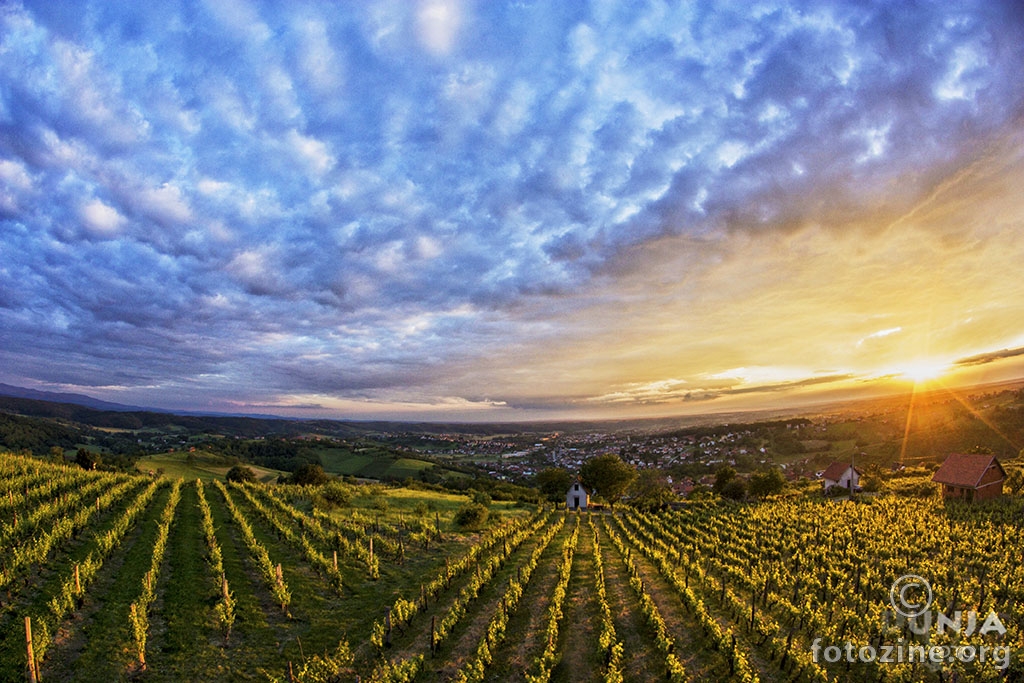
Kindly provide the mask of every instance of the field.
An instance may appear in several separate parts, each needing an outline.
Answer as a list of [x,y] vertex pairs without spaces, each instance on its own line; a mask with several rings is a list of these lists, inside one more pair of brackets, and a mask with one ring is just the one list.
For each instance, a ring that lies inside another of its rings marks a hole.
[[321,448],[316,451],[326,472],[333,474],[379,479],[393,479],[418,478],[422,470],[434,467],[433,463],[421,460],[398,456],[384,448],[369,446],[355,450],[340,448]]
[[[179,452],[151,455],[140,458],[136,466],[139,471],[146,474],[159,474],[172,478],[200,479],[207,483],[217,479],[223,479],[232,466],[222,458],[199,451],[194,453],[183,453]],[[288,477],[289,473],[249,464],[245,465],[254,472],[260,482],[274,482],[281,476]]]
[[[1020,680],[1024,587],[1022,511],[1019,498],[983,507],[944,506],[940,501],[887,496],[850,502],[796,498],[744,505],[706,501],[660,512],[571,513],[494,503],[484,529],[461,531],[452,520],[467,497],[376,485],[351,487],[348,506],[329,508],[317,489],[263,484],[226,485],[216,478],[179,478],[95,473],[4,454],[0,458],[0,681],[27,680],[29,662],[24,620],[31,619],[34,664],[42,681],[331,680],[422,681],[719,681],[972,681]],[[976,627],[918,634],[891,613],[890,587],[908,573],[927,578],[935,595],[932,610],[978,612]],[[870,651],[958,644],[989,653],[986,662],[861,661]]]

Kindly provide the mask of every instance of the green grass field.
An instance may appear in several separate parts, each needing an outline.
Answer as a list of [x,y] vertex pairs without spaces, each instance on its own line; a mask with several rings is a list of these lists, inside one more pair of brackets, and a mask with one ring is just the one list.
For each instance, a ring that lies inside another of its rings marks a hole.
[[[205,483],[216,479],[223,480],[232,466],[219,457],[202,451],[197,451],[193,453],[179,452],[151,455],[140,458],[136,468],[142,473],[160,473],[170,478],[181,478],[187,480],[202,479]],[[258,480],[267,483],[276,481],[281,476],[287,477],[290,473],[269,469],[247,464],[256,474]]]

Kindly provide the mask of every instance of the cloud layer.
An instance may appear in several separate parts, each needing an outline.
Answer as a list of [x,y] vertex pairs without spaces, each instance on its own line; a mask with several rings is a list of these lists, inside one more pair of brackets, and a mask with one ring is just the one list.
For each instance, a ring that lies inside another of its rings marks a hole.
[[702,399],[790,393],[890,372],[924,354],[955,361],[1024,345],[1021,220],[1023,14],[1017,3],[682,3],[499,3],[443,1],[344,4],[181,1],[160,3],[23,2],[0,7],[0,378],[10,383],[72,387],[116,400],[174,407],[223,408],[238,404],[321,405],[325,414],[503,415],[690,403]]

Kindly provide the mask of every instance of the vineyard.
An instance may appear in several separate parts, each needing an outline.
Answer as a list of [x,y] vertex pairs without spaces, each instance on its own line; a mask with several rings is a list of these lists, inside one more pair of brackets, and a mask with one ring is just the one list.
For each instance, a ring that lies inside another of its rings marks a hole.
[[[362,681],[948,681],[1023,680],[1024,513],[1018,499],[980,508],[944,507],[940,501],[890,497],[858,502],[791,499],[750,505],[698,502],[674,511],[577,513],[494,504],[483,529],[464,531],[453,522],[459,496],[395,489],[388,505],[324,507],[314,489],[300,486],[206,482],[93,472],[6,454],[0,460],[0,680],[85,681],[147,680]],[[899,576],[925,576],[933,593],[932,609],[952,622],[957,613],[978,612],[976,626],[941,629],[894,617],[889,590]],[[927,653],[947,645],[946,661],[930,661]],[[887,646],[905,654],[899,662],[883,660]],[[990,653],[984,663],[966,654]]]

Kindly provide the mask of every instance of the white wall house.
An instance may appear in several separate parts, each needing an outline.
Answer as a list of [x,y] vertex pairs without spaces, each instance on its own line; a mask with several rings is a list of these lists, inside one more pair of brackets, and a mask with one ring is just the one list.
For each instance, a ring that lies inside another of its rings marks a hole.
[[844,489],[858,489],[861,472],[850,463],[833,462],[822,474],[823,484],[825,491],[831,488],[837,486]]
[[583,485],[578,482],[574,482],[568,489],[566,497],[566,502],[567,508],[571,510],[580,509],[587,509],[589,502],[589,493]]

